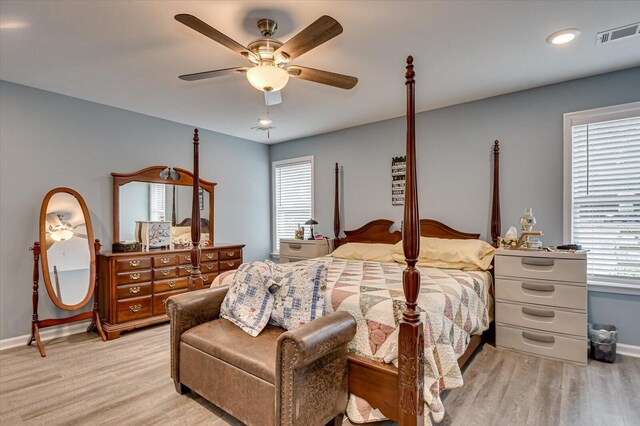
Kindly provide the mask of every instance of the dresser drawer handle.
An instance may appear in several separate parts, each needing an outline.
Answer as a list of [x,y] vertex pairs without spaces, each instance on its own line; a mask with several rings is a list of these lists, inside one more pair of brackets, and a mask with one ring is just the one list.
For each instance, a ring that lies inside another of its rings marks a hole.
[[531,332],[523,331],[522,333],[522,337],[529,340],[538,342],[554,344],[555,342],[555,337],[551,336],[533,333]]
[[228,251],[227,254],[230,257],[234,257],[236,253],[235,251]]
[[142,310],[142,305],[138,304],[137,304],[129,307],[129,309],[132,313],[136,313]]
[[176,281],[170,281],[167,283],[168,287],[172,288],[176,286]]
[[162,276],[168,276],[171,272],[171,271],[167,269],[168,270],[161,270],[160,273]]
[[139,279],[141,275],[138,273],[133,273],[129,275],[129,278],[132,280],[137,280]]
[[205,267],[209,270],[213,270],[214,266],[213,264],[205,264]]
[[203,276],[201,277],[203,281],[203,282],[207,282],[209,278],[207,276]]
[[170,262],[170,258],[161,258],[160,261],[163,264],[168,264]]
[[553,266],[554,264],[554,259],[540,258],[528,258],[524,257],[526,258],[522,258],[521,263],[525,265],[540,266]]
[[229,261],[231,262],[227,262],[227,265],[231,267],[235,265],[235,262],[233,261]]
[[129,288],[129,292],[132,294],[136,294],[140,292],[141,291],[141,287],[137,286],[133,287],[131,287]]
[[140,260],[132,260],[130,261],[129,262],[129,266],[134,267],[140,266],[141,263]]
[[189,262],[190,260],[191,262],[191,258],[188,254],[186,257],[185,255],[185,260]]
[[522,313],[525,314],[538,317],[551,318],[555,317],[555,312],[551,310],[538,309],[534,308],[526,307],[522,307]]
[[190,273],[192,270],[192,268],[190,267],[185,267],[185,269],[184,267],[185,271]]
[[212,259],[214,258],[214,254],[212,253],[207,253],[206,255],[207,259]]
[[289,244],[289,248],[292,250],[300,250],[302,249],[302,245],[300,244]]
[[523,282],[521,286],[523,288],[522,289],[534,291],[539,292],[554,292],[555,290],[555,286],[550,284],[543,284],[535,283]]

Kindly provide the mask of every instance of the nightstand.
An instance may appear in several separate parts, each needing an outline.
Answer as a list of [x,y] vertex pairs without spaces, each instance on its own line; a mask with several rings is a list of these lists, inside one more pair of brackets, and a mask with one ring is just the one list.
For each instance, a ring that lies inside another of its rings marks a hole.
[[498,249],[495,255],[495,304],[496,346],[546,357],[582,364],[587,364],[587,318],[586,253],[568,253]]
[[333,240],[324,239],[322,240],[308,240],[286,239],[280,239],[280,263],[295,262],[301,260],[324,256],[327,255],[333,251]]

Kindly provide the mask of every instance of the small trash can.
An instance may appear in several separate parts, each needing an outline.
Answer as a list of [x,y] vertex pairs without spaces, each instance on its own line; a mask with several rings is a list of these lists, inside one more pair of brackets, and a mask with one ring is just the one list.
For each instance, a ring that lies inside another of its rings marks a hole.
[[595,360],[611,363],[615,363],[616,356],[617,329],[615,325],[601,324],[594,323],[596,324],[588,324],[588,335],[590,343],[590,357]]

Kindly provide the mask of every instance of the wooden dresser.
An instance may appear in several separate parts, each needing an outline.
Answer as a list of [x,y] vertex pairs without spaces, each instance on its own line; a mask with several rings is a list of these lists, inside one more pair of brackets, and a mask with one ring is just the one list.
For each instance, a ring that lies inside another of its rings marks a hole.
[[586,253],[558,253],[511,250],[497,250],[495,257],[495,296],[496,346],[546,357],[568,361],[583,365],[587,364],[587,308]]
[[[104,330],[109,340],[118,338],[122,332],[166,321],[165,305],[167,297],[189,291],[188,282],[191,269],[190,249],[182,250],[160,250],[144,252],[122,253],[100,253],[99,260],[100,281],[99,286],[100,311]],[[191,289],[198,290],[208,287],[219,272],[236,269],[242,262],[242,254],[243,244],[228,244],[202,248],[201,272],[203,279],[203,287]]]

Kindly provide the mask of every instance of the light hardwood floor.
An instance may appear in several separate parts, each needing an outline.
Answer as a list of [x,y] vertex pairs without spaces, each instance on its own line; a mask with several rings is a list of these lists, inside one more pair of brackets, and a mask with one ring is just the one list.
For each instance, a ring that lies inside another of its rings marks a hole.
[[[169,373],[168,326],[162,325],[132,333],[124,333],[120,339],[104,343],[93,334],[81,334],[44,342],[48,357],[41,359],[35,347],[20,347],[0,352],[0,425],[98,425],[240,425],[238,421],[198,396],[176,394]],[[444,401],[448,413],[441,424],[448,425],[640,425],[640,359],[619,356],[615,365],[592,362],[586,368],[505,351],[484,345],[464,371],[465,387],[447,392]]]

